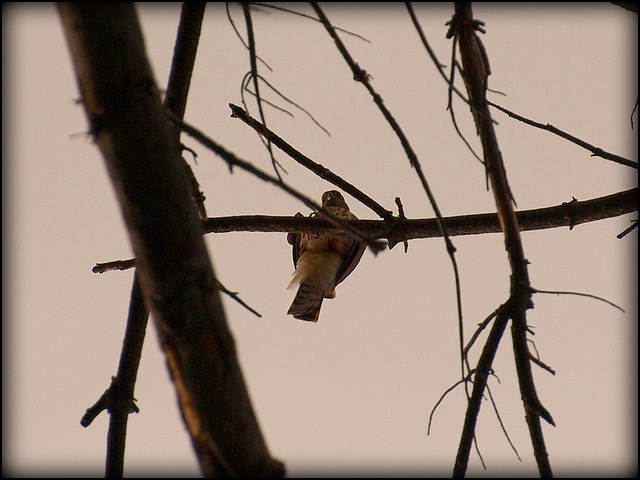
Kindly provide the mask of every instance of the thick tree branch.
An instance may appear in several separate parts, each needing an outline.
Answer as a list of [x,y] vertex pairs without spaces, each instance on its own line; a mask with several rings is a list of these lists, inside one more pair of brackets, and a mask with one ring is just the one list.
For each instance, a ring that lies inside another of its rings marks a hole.
[[[611,218],[638,211],[638,188],[598,198],[584,201],[573,200],[556,206],[516,212],[516,216],[522,231],[538,230],[563,227],[573,229],[576,225]],[[289,216],[244,215],[242,216],[212,217],[203,221],[203,230],[207,233],[256,232],[286,233],[290,232],[321,233],[339,229],[321,218]],[[412,239],[433,238],[441,235],[436,219],[414,219],[398,218],[391,227],[386,221],[361,219],[352,222],[362,233],[372,238],[381,238],[387,240],[391,249],[397,243]],[[451,217],[446,217],[442,219],[451,236],[484,234],[502,232],[497,214],[493,213],[486,213]],[[93,273],[102,273],[113,270],[125,270],[134,266],[134,259],[97,263],[93,268]]]
[[103,153],[122,211],[137,258],[137,267],[146,304],[150,307],[177,391],[184,419],[195,446],[203,473],[208,476],[283,476],[283,465],[270,456],[256,420],[237,359],[234,341],[227,325],[213,271],[202,235],[201,225],[192,201],[190,187],[181,164],[180,146],[172,132],[173,127],[166,117],[146,55],[137,16],[131,4],[58,4],[75,68],[83,102],[95,141]]
[[[472,112],[483,149],[485,165],[496,205],[498,216],[505,240],[505,246],[511,269],[511,284],[508,315],[512,321],[512,334],[514,357],[517,369],[520,390],[535,456],[541,476],[551,476],[551,470],[539,420],[540,416],[553,425],[553,420],[538,398],[531,370],[531,357],[527,343],[527,333],[526,310],[533,306],[531,299],[532,292],[528,275],[528,262],[525,256],[520,234],[520,228],[513,206],[512,197],[506,175],[505,169],[485,95],[487,90],[487,79],[490,72],[486,51],[476,33],[482,22],[473,19],[471,3],[465,2],[456,2],[454,18],[451,23],[451,32],[458,39],[463,69],[464,78],[472,108]],[[466,470],[470,443],[468,439],[470,433],[465,430],[462,436],[459,453],[454,470],[454,476],[463,476]],[[470,401],[467,413],[477,416]],[[486,384],[486,379],[481,376],[474,380]]]
[[[560,205],[515,212],[521,231],[539,230],[562,227],[567,227],[571,229],[580,224],[611,218],[638,211],[638,188],[622,192],[584,201],[571,200]],[[202,225],[206,233],[226,233],[242,231],[251,232],[297,232],[316,233],[329,231],[335,228],[325,221],[318,218],[278,216],[246,215],[244,216],[212,217],[205,220]],[[362,219],[349,222],[358,227],[361,232],[370,237],[387,239],[392,246],[405,240],[440,237],[441,233],[435,218],[425,219],[404,219],[398,218],[390,225],[382,220],[370,220]],[[497,213],[492,213],[477,214],[445,217],[442,220],[451,236],[472,235],[502,232]]]

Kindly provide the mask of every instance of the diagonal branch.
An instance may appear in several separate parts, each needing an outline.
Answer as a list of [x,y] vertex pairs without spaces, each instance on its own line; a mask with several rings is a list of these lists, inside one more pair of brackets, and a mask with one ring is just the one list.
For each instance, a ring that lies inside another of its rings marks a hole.
[[638,169],[638,163],[618,155],[607,152],[561,130],[550,124],[544,124],[528,119],[492,102],[488,101],[488,105],[492,106],[508,115],[508,116],[524,123],[546,131],[548,131],[565,139],[592,152],[593,156],[597,156],[616,163]]
[[232,111],[232,117],[240,119],[300,164],[322,178],[335,185],[361,202],[372,210],[384,219],[388,219],[392,217],[392,212],[384,208],[360,190],[326,168],[312,160],[297,150],[284,140],[269,129],[262,123],[250,116],[247,112],[237,105],[229,104]]
[[145,303],[150,308],[176,389],[180,406],[203,472],[206,476],[282,477],[284,472],[283,464],[271,457],[257,422],[237,358],[234,340],[229,330],[202,233],[201,224],[191,197],[190,185],[183,169],[179,143],[160,101],[160,97],[146,53],[138,19],[133,5],[117,3],[93,4],[58,4],[83,103],[95,141],[102,152],[119,202],[137,260],[137,267]]
[[[384,103],[382,98],[374,89],[370,81],[370,75],[355,62],[338,35],[335,28],[321,9],[317,2],[311,2],[312,7],[352,71],[354,80],[363,84],[371,96],[374,102],[397,136],[409,160],[410,164],[415,170],[436,216],[438,226],[440,230],[453,268],[456,296],[460,351],[462,352],[464,335],[463,331],[462,310],[461,290],[459,272],[455,254],[456,249],[448,235],[442,220],[442,216],[434,195],[425,176],[418,158],[409,141],[399,124]],[[461,359],[461,378],[465,377],[464,364]]]
[[236,166],[252,174],[262,180],[277,186],[304,203],[333,225],[349,233],[367,244],[373,253],[376,254],[386,248],[386,245],[374,239],[368,237],[361,232],[349,222],[338,218],[326,211],[316,202],[274,177],[259,169],[250,163],[238,157],[197,129],[175,117],[169,112],[167,112],[168,117],[187,134],[211,150],[227,162],[230,168]]

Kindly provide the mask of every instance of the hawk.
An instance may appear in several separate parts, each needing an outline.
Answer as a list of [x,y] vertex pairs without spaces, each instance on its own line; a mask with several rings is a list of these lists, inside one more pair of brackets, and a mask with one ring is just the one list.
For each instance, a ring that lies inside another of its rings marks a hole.
[[[298,319],[317,323],[323,299],[335,297],[335,287],[347,277],[355,268],[359,262],[366,248],[364,243],[344,232],[322,234],[288,233],[287,240],[293,247],[293,259],[295,270],[292,279],[287,288],[291,289],[299,285],[296,295],[287,313]],[[338,218],[347,220],[358,219],[349,209],[341,193],[335,190],[324,192],[322,199],[322,209]]]

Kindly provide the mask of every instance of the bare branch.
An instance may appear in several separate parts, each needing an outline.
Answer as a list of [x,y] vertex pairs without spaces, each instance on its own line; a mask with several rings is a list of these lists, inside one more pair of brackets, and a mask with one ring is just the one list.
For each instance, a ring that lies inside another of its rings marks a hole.
[[557,128],[550,124],[543,124],[529,119],[510,111],[503,107],[487,100],[488,105],[492,106],[505,113],[510,117],[527,124],[543,130],[548,131],[563,138],[592,152],[593,156],[597,156],[616,163],[638,169],[638,163],[620,156],[607,152],[565,132]]
[[335,185],[361,202],[370,208],[381,217],[386,219],[392,217],[392,213],[380,205],[360,190],[326,168],[312,160],[297,150],[269,129],[263,124],[253,118],[243,109],[233,104],[229,104],[232,111],[232,116],[240,119],[279,148],[297,162],[320,177]]
[[166,112],[170,119],[186,133],[211,150],[226,161],[230,167],[236,166],[251,173],[265,182],[272,183],[296,198],[315,211],[322,217],[331,223],[361,240],[368,245],[375,255],[386,248],[386,244],[367,237],[350,224],[350,223],[335,217],[328,212],[322,209],[320,205],[291,187],[249,163],[239,158],[216,142],[205,135],[197,129],[178,119],[169,112]]
[[461,370],[461,379],[465,376],[462,356],[463,340],[464,336],[463,329],[461,295],[460,279],[455,254],[456,249],[450,239],[443,223],[441,214],[434,195],[424,174],[419,160],[408,139],[399,124],[384,103],[382,98],[371,85],[370,75],[355,62],[338,35],[335,29],[316,1],[311,3],[312,7],[339,50],[352,72],[354,80],[363,84],[371,96],[373,100],[397,136],[409,160],[410,164],[415,170],[436,216],[438,226],[441,232],[453,269],[457,303],[458,323],[460,336]]
[[[271,458],[259,428],[237,359],[234,340],[228,327],[196,210],[192,201],[189,182],[183,171],[180,145],[166,116],[146,54],[135,7],[131,4],[112,3],[98,4],[58,4],[84,105],[96,143],[103,154],[126,224],[135,255],[142,293],[153,314],[158,334],[176,390],[181,409],[203,472],[206,476],[284,476],[283,463]],[[112,68],[115,61],[121,68]]]
[[624,313],[625,313],[624,309],[612,302],[596,295],[578,292],[564,291],[552,291],[536,289],[532,289],[534,293],[539,293],[561,295],[569,295],[582,296],[595,299],[603,302],[619,310]]
[[[459,43],[465,83],[470,101],[473,106],[472,112],[483,147],[484,158],[501,226],[504,233],[505,245],[511,269],[511,289],[509,301],[508,317],[512,319],[512,334],[513,348],[520,389],[535,456],[541,476],[551,476],[551,470],[539,420],[540,416],[553,425],[553,419],[538,398],[531,370],[531,358],[527,343],[527,333],[526,310],[532,307],[530,283],[528,273],[528,262],[525,257],[520,234],[520,228],[512,203],[512,197],[486,98],[487,78],[490,72],[488,58],[482,43],[476,34],[476,29],[484,32],[481,21],[474,20],[470,3],[456,1],[455,14],[451,22],[450,34],[457,36]],[[459,453],[463,453],[456,462],[454,476],[461,475],[466,471],[468,458],[468,438],[471,432],[467,432],[466,427],[475,429],[475,421],[465,424],[465,432],[461,440]]]
[[[256,57],[256,51],[252,20],[249,5],[247,2],[242,2],[242,6],[247,30],[247,41],[249,49],[250,57],[251,74],[250,77],[253,80],[255,96],[260,117],[264,125],[266,125],[266,120],[263,109],[259,86],[259,79]],[[274,171],[279,180],[282,182],[282,178],[278,168],[281,167],[280,163],[275,158],[271,144],[268,138],[265,145],[269,153]]]

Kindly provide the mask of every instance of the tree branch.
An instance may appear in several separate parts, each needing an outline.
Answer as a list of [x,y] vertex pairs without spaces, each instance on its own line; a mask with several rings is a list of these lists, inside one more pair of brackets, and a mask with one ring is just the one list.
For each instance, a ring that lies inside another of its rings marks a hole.
[[103,153],[122,211],[137,260],[138,273],[146,305],[150,307],[176,388],[184,420],[192,439],[203,473],[208,476],[283,476],[284,466],[270,456],[256,420],[237,359],[234,340],[229,331],[188,182],[183,170],[179,144],[166,117],[146,54],[135,8],[130,4],[89,4],[75,3],[58,5],[72,56],[83,102],[95,141]]
[[204,134],[196,128],[184,122],[167,112],[170,119],[186,133],[222,158],[228,164],[230,168],[236,166],[252,174],[263,181],[273,184],[302,202],[330,223],[366,243],[375,255],[387,247],[383,243],[368,237],[354,227],[350,222],[337,218],[329,212],[324,210],[318,203],[274,177],[256,167],[250,163],[238,157],[218,143]]
[[593,156],[597,156],[616,163],[638,169],[638,163],[618,155],[607,152],[561,130],[550,124],[544,124],[528,119],[492,102],[488,101],[488,105],[492,106],[506,114],[510,117],[529,125],[550,132],[563,138],[579,146],[592,152]]
[[[496,205],[501,228],[504,233],[505,245],[511,269],[511,283],[508,315],[512,321],[512,336],[514,356],[518,375],[520,390],[535,456],[541,476],[551,476],[551,470],[539,420],[540,416],[553,425],[553,420],[538,398],[531,370],[531,357],[527,343],[527,333],[526,310],[533,306],[531,298],[532,293],[528,273],[528,262],[525,257],[520,234],[520,228],[513,206],[512,197],[486,98],[487,80],[489,73],[489,66],[486,52],[476,32],[482,22],[473,19],[471,3],[456,1],[454,18],[451,23],[451,32],[458,38],[464,78],[470,101],[473,107],[472,112],[483,149],[485,163]],[[454,475],[463,475],[466,468],[466,462],[456,464]],[[461,447],[468,448],[462,436]]]
[[[638,188],[606,196],[584,201],[573,200],[556,206],[516,212],[516,216],[522,231],[538,230],[563,227],[573,229],[576,225],[611,218],[638,211]],[[320,233],[340,230],[332,224],[320,218],[288,216],[244,215],[242,216],[212,217],[203,221],[203,230],[207,233],[256,232],[285,233],[293,232]],[[442,235],[435,219],[408,219],[400,217],[390,225],[386,221],[364,219],[349,221],[368,237],[386,239],[391,249],[399,242],[416,239],[438,237]],[[487,234],[502,232],[496,212],[450,217],[446,217],[442,219],[451,236]],[[96,264],[91,270],[95,273],[132,268],[135,264],[133,259]]]
[[[611,218],[638,211],[638,188],[629,190],[598,198],[582,201],[573,200],[556,206],[520,211],[516,215],[521,231],[539,230],[562,227],[567,227],[571,229],[580,224]],[[242,216],[212,217],[207,219],[202,223],[206,233],[255,232],[295,232],[320,233],[336,229],[323,219],[317,218],[281,216],[246,215]],[[349,221],[368,237],[388,239],[390,247],[405,240],[440,237],[441,233],[435,218],[425,219],[404,219],[398,218],[390,225],[382,220],[368,220],[364,219]],[[442,220],[451,236],[472,235],[502,232],[497,213],[478,214],[444,217]]]
[[382,218],[387,219],[393,217],[392,212],[384,208],[360,190],[340,177],[321,165],[315,162],[297,150],[284,140],[269,129],[262,123],[250,116],[245,110],[238,106],[233,104],[228,104],[232,111],[232,117],[240,119],[284,152],[301,165],[308,169],[320,177],[335,185],[367,206]]

